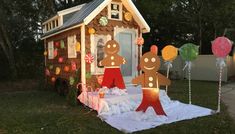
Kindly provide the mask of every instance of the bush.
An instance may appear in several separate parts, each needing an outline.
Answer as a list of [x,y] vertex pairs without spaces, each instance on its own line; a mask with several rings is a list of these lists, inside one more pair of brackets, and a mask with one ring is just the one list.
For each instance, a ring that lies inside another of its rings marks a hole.
[[70,88],[68,95],[67,93],[67,98],[66,99],[68,104],[72,106],[76,106],[77,104],[77,89],[73,87],[74,88]]

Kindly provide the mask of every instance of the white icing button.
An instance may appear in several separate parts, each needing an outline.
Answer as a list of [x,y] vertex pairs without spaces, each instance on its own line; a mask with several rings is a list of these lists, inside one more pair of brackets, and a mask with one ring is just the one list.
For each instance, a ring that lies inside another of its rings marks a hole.
[[153,77],[149,77],[149,81],[153,81]]
[[114,65],[116,63],[112,62],[111,61],[111,65]]
[[114,60],[114,56],[111,56],[111,60]]
[[149,83],[149,87],[153,87],[153,83]]

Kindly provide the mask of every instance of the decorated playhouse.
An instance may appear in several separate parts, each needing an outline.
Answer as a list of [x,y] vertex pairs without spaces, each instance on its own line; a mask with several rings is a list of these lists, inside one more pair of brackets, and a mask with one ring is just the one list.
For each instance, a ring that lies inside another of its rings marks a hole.
[[[218,101],[218,108],[215,110],[193,105],[192,95],[191,72],[193,68],[193,62],[198,56],[199,47],[192,43],[187,43],[178,48],[172,45],[166,45],[162,50],[162,57],[165,63],[167,70],[167,74],[161,74],[158,72],[161,65],[158,53],[159,51],[157,45],[152,45],[149,52],[142,55],[141,46],[145,43],[141,33],[146,33],[150,31],[149,27],[134,5],[131,0],[94,0],[91,2],[61,11],[54,16],[43,23],[44,33],[43,37],[45,48],[45,72],[48,83],[57,86],[59,85],[65,88],[66,86],[77,87],[81,94],[76,98],[83,104],[93,110],[97,111],[98,117],[115,128],[126,133],[130,133],[138,131],[153,128],[165,124],[215,114],[220,112],[221,87],[221,78],[223,69],[226,65],[225,58],[231,50],[232,46],[232,42],[225,37],[219,37],[212,41],[212,49],[213,53],[217,58],[217,65],[220,72],[219,80]],[[185,63],[185,67],[181,69],[186,71],[188,75],[188,105],[175,100],[171,100],[167,92],[172,80],[168,79],[170,69],[174,60],[178,56],[178,52]]]
[[132,78],[138,74],[137,68],[139,61],[139,57],[142,53],[140,48],[136,43],[137,38],[142,36],[142,33],[146,33],[150,31],[150,29],[148,25],[132,2],[131,0],[93,0],[92,2],[76,6],[59,12],[54,16],[43,23],[43,27],[44,33],[42,37],[45,47],[45,56],[46,76],[49,83],[53,84],[55,83],[60,85],[66,83],[76,87],[74,80],[79,79],[81,83],[82,83],[95,89],[100,87],[99,81],[102,77],[104,73],[104,67],[99,65],[99,63],[105,56],[103,48],[108,40],[116,40],[120,45],[120,55],[124,56],[128,62],[120,68],[126,83],[130,83]]

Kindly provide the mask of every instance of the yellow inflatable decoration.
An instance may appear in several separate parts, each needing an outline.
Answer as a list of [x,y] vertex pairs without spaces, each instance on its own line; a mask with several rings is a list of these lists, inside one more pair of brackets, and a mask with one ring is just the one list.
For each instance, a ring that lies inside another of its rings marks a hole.
[[168,45],[164,47],[162,51],[162,56],[165,61],[172,61],[177,57],[178,53],[178,48],[175,47],[171,45]]
[[55,74],[58,75],[60,74],[61,70],[59,67],[56,67],[56,71]]
[[95,34],[95,32],[96,32],[94,28],[89,28],[88,32],[90,33],[88,34]]
[[81,47],[80,42],[77,42],[76,47],[76,51],[79,52],[80,52]]
[[44,56],[47,56],[48,52],[47,54],[47,51],[44,51]]
[[131,21],[132,19],[132,14],[130,12],[126,12],[124,15],[125,20],[127,21]]

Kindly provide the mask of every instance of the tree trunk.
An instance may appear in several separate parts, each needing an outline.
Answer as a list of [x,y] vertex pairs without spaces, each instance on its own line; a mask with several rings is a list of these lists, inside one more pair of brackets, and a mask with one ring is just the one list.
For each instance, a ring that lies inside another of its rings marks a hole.
[[10,70],[11,70],[11,79],[15,79],[17,76],[17,71],[14,57],[13,50],[12,46],[7,35],[7,33],[3,25],[1,23],[0,28],[0,33],[1,39],[0,46],[1,46],[8,61]]

